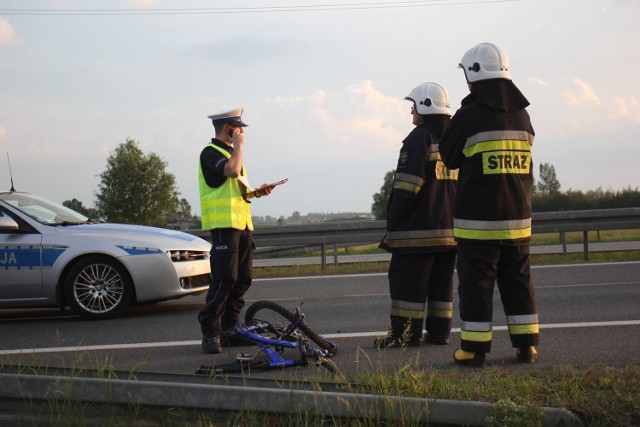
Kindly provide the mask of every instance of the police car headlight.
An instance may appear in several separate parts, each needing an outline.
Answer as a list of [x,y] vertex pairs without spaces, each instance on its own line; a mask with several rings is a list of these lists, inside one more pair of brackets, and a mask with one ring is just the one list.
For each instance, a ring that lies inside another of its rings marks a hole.
[[209,259],[209,252],[205,252],[182,250],[172,250],[166,252],[167,256],[174,262],[180,262],[184,261]]

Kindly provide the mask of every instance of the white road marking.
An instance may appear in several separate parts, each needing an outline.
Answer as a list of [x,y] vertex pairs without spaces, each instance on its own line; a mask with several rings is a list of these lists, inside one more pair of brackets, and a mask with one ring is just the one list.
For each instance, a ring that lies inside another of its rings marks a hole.
[[[130,349],[153,348],[170,347],[193,346],[202,344],[200,340],[185,341],[159,342],[119,344],[87,346],[53,347],[24,349],[0,350],[0,355],[33,354],[58,353],[67,352],[92,351]],[[626,326],[640,326],[640,320],[630,320],[626,321],[610,321],[594,322],[564,323],[548,324],[540,325],[541,329],[583,328],[599,327]],[[388,331],[378,331],[376,332],[344,333],[328,334],[321,334],[328,339],[369,337],[385,335]],[[492,330],[506,330],[508,326],[495,326]],[[460,333],[460,328],[453,328],[452,333]]]

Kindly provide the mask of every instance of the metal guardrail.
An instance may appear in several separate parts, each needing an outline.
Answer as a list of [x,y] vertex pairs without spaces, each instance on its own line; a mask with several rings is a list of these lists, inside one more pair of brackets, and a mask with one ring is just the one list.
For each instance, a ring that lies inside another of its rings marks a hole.
[[[386,229],[386,220],[376,221],[351,221],[256,227],[253,234],[256,247],[308,246],[317,245],[321,246],[321,262],[324,270],[325,265],[327,245],[377,243],[381,241]],[[588,262],[589,252],[589,231],[635,229],[640,228],[640,207],[629,208],[574,211],[546,212],[533,213],[532,232],[536,234],[545,233],[560,233],[560,239],[563,246],[563,253],[566,253],[566,232],[583,231],[584,259]],[[189,232],[210,241],[210,235],[208,231],[197,230]]]

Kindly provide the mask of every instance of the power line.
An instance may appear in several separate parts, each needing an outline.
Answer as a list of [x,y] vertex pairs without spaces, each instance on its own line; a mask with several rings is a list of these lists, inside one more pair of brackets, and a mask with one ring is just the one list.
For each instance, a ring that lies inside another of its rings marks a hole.
[[268,13],[291,12],[307,12],[326,11],[387,9],[435,6],[446,6],[469,5],[516,2],[525,0],[417,0],[411,1],[358,2],[346,3],[305,5],[283,6],[244,7],[212,8],[138,9],[22,9],[13,8],[0,9],[0,15],[57,16],[81,16],[85,15],[94,16],[135,15],[189,15],[222,14]]

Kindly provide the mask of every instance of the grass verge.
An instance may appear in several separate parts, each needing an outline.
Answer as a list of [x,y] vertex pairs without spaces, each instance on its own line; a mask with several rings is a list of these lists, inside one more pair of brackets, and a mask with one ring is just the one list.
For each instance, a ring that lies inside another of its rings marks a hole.
[[[322,270],[321,265],[301,265],[266,267],[254,267],[254,278],[292,277],[349,274],[384,273],[388,272],[389,262],[375,262],[342,264],[335,266],[327,263],[326,270]],[[542,265],[585,264],[582,253],[571,253],[564,255],[560,254],[554,255],[532,255],[531,260],[533,266]],[[589,255],[589,263],[614,262],[640,261],[640,251],[633,250],[631,251],[593,252]]]

